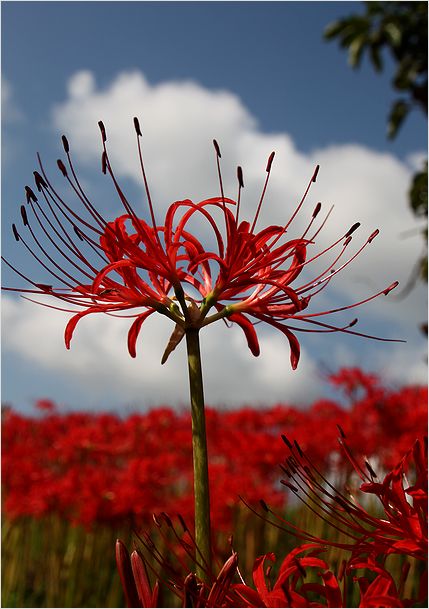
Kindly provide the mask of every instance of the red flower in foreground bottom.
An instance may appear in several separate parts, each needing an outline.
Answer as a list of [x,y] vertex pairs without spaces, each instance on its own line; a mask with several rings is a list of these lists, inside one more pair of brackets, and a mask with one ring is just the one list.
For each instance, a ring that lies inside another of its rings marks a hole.
[[[290,343],[292,368],[296,368],[301,350],[295,331],[333,332],[337,331],[366,336],[352,329],[357,319],[342,327],[320,320],[324,316],[355,307],[392,290],[397,282],[360,302],[328,311],[307,313],[310,302],[341,271],[348,266],[379,233],[376,229],[348,259],[346,253],[359,223],[344,231],[332,245],[320,252],[308,255],[330,212],[317,228],[313,227],[322,208],[319,202],[309,217],[308,227],[295,238],[289,238],[289,227],[302,208],[307,194],[318,173],[317,166],[302,198],[291,217],[283,226],[270,226],[256,232],[256,227],[267,186],[274,154],[270,155],[266,169],[266,178],[253,222],[239,220],[241,190],[244,185],[241,167],[237,172],[239,186],[237,202],[224,196],[220,167],[219,145],[214,140],[221,195],[195,203],[189,200],[177,201],[169,207],[162,225],[157,224],[143,164],[138,120],[134,119],[140,162],[148,203],[150,223],[138,217],[116,180],[106,148],[106,134],[103,122],[99,123],[103,141],[102,170],[110,175],[125,213],[113,221],[107,221],[99,210],[89,201],[77,177],[71,160],[67,138],[62,138],[68,165],[58,159],[58,167],[76,196],[80,209],[65,202],[49,180],[40,161],[40,171],[34,172],[36,186],[43,200],[39,200],[31,188],[26,186],[27,207],[21,205],[21,214],[26,236],[13,225],[14,235],[55,281],[56,285],[34,282],[5,260],[9,266],[32,285],[32,289],[5,288],[23,293],[49,296],[77,308],[63,310],[75,313],[65,328],[65,341],[68,349],[76,325],[81,318],[92,313],[122,314],[129,312],[134,319],[128,334],[129,354],[135,358],[137,337],[144,321],[155,311],[168,317],[177,325],[163,357],[163,363],[189,328],[199,329],[223,318],[240,326],[254,355],[260,354],[255,324],[263,321],[281,331]],[[216,243],[216,251],[205,248],[200,239],[192,233],[189,224],[196,214],[206,221]],[[311,280],[298,281],[302,271],[315,260],[330,253],[335,257]],[[224,231],[218,227],[218,214],[223,218]],[[309,327],[299,327],[304,321]]]
[[[148,561],[140,551],[134,550],[130,557],[124,544],[119,539],[116,543],[116,561],[126,601],[127,607],[161,607],[160,590],[167,588],[180,599],[181,607],[267,607],[271,608],[292,607],[351,607],[348,595],[353,593],[352,587],[357,585],[360,598],[359,607],[398,607],[425,606],[425,591],[423,585],[419,601],[403,598],[403,587],[409,571],[404,569],[398,586],[387,568],[370,557],[358,562],[351,560],[341,564],[338,573],[332,572],[327,561],[320,557],[327,547],[316,543],[307,543],[293,549],[284,558],[273,581],[272,565],[266,563],[276,563],[275,553],[269,553],[258,557],[254,563],[252,573],[253,587],[245,582],[240,570],[238,554],[234,552],[223,565],[207,567],[206,578],[202,581],[194,575],[192,564],[193,553],[199,554],[191,539],[182,539],[169,518],[164,513],[161,526],[166,525],[174,533],[179,545],[175,549],[167,543],[168,550],[162,555],[146,534],[141,541],[152,558]],[[356,569],[366,569],[365,575],[355,575]],[[164,542],[168,536],[162,535]]]

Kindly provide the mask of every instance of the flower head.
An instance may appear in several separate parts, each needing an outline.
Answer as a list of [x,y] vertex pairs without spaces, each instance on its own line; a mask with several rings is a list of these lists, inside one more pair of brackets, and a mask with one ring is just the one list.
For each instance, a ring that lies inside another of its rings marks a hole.
[[[282,437],[290,453],[285,462],[281,467],[287,478],[281,482],[306,505],[314,515],[345,536],[350,541],[338,543],[319,538],[302,530],[277,516],[285,524],[284,529],[300,538],[312,542],[335,546],[353,551],[351,565],[356,569],[362,562],[362,556],[369,562],[379,557],[385,557],[391,554],[404,554],[420,560],[427,560],[427,440],[418,439],[393,470],[380,481],[368,461],[361,465],[354,457],[347,444],[344,432],[341,428],[339,442],[361,481],[360,492],[375,496],[380,503],[384,513],[382,517],[371,514],[364,506],[364,502],[359,502],[349,488],[338,490],[312,462],[296,441],[292,443],[284,434]],[[262,506],[269,514],[275,514],[263,501]],[[410,485],[407,478],[414,473],[414,484]]]
[[[298,366],[300,347],[296,331],[344,332],[361,336],[369,336],[350,329],[357,323],[356,318],[343,327],[322,320],[324,316],[355,307],[392,290],[397,281],[366,299],[348,306],[321,312],[307,312],[312,299],[322,290],[370,244],[379,232],[374,231],[348,259],[346,253],[359,223],[344,231],[332,245],[316,253],[312,253],[317,237],[330,213],[315,227],[322,206],[319,202],[310,214],[307,228],[295,237],[289,237],[289,227],[303,207],[308,192],[318,173],[316,168],[301,200],[289,220],[282,226],[269,226],[260,230],[256,228],[267,188],[275,152],[268,159],[265,182],[253,222],[240,220],[240,199],[244,182],[242,168],[237,169],[238,187],[237,202],[225,196],[222,182],[219,144],[214,140],[221,195],[195,203],[188,199],[171,203],[162,224],[157,223],[142,157],[140,125],[136,117],[134,121],[142,176],[148,201],[149,222],[138,216],[117,181],[107,151],[105,126],[99,122],[102,139],[102,172],[110,176],[124,210],[123,214],[112,221],[107,220],[100,209],[92,204],[79,181],[72,162],[67,137],[61,137],[67,161],[57,160],[58,168],[76,196],[78,208],[64,201],[49,179],[39,158],[40,170],[33,173],[39,196],[29,187],[25,188],[27,205],[20,206],[24,232],[12,225],[13,234],[54,280],[52,284],[38,283],[27,277],[9,262],[4,262],[32,285],[31,289],[5,288],[30,295],[47,295],[58,300],[60,305],[46,305],[75,313],[65,329],[65,342],[68,349],[76,325],[85,316],[96,312],[134,318],[128,333],[128,351],[133,358],[136,354],[136,342],[143,323],[154,311],[163,314],[175,322],[175,329],[163,357],[163,363],[190,327],[199,329],[221,319],[238,325],[244,332],[251,352],[257,357],[260,351],[255,325],[263,321],[281,331],[289,341],[292,369]],[[197,216],[207,223],[216,247],[206,246],[190,227],[191,221]],[[301,280],[301,273],[314,261],[331,253],[335,256],[312,280]],[[223,230],[219,225],[219,213],[223,223]]]

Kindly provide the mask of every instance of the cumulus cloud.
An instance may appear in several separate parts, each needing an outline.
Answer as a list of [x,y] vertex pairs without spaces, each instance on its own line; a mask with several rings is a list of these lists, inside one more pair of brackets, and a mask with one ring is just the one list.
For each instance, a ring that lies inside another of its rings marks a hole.
[[[101,145],[97,122],[103,120],[107,129],[109,153],[116,175],[142,194],[135,203],[138,209],[144,209],[143,188],[132,121],[133,115],[141,119],[145,163],[158,219],[172,201],[185,198],[196,200],[216,195],[219,191],[212,139],[216,138],[221,144],[223,177],[226,194],[235,198],[237,189],[235,168],[240,163],[244,171],[243,214],[251,221],[262,191],[267,157],[273,149],[277,152],[259,225],[285,223],[295,208],[317,163],[322,167],[306,201],[302,220],[298,217],[291,228],[290,237],[299,236],[319,199],[326,211],[334,204],[334,210],[318,239],[317,252],[332,243],[357,220],[363,224],[352,240],[355,252],[375,228],[381,228],[381,234],[353,264],[320,296],[316,310],[342,305],[384,288],[395,279],[405,283],[423,245],[420,237],[405,238],[403,233],[416,227],[416,221],[405,203],[412,170],[409,163],[357,144],[333,145],[307,153],[301,152],[287,132],[263,133],[255,119],[237,96],[226,90],[210,90],[192,81],[172,81],[153,85],[140,72],[122,73],[104,89],[99,87],[91,71],[80,71],[69,80],[67,99],[53,109],[53,123],[58,132],[67,134],[74,157],[82,167],[100,167]],[[16,326],[13,334],[7,331],[6,347],[35,360],[28,346],[28,336],[42,347],[37,356],[38,365],[74,372],[96,395],[98,386],[109,387],[112,393],[125,387],[130,399],[144,393],[148,400],[178,402],[187,400],[185,360],[182,345],[163,369],[158,363],[171,329],[165,319],[149,321],[141,336],[141,357],[132,362],[125,350],[126,323],[95,315],[82,321],[71,352],[65,352],[61,338],[64,321],[61,316],[35,306],[6,300],[6,313]],[[207,329],[203,337],[204,361],[208,401],[215,403],[272,402],[279,399],[307,401],[319,391],[316,361],[327,359],[326,350],[320,347],[309,355],[305,344],[299,372],[290,373],[288,347],[280,335],[262,331],[262,353],[259,359],[251,358],[239,329],[227,329],[221,323]],[[369,304],[361,314],[376,333],[381,328],[391,336],[405,338],[425,315],[423,292],[416,289],[404,302],[388,304],[384,297]],[[421,370],[410,370],[407,348],[384,345],[392,358],[394,374],[402,369],[402,380],[421,378]],[[335,341],[336,349],[327,346],[331,370],[355,359],[349,341],[346,348],[339,337],[326,336],[325,343]],[[414,349],[415,338],[408,347]]]

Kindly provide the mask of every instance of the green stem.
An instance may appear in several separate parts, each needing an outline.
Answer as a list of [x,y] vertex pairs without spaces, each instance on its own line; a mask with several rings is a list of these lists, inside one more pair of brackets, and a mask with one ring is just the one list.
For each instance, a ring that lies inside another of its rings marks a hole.
[[186,333],[191,405],[194,479],[195,521],[195,541],[200,554],[196,559],[203,564],[197,567],[197,575],[202,579],[206,579],[206,572],[203,565],[210,571],[211,565],[210,518],[210,511],[207,446],[203,384],[199,338],[199,328],[187,328]]

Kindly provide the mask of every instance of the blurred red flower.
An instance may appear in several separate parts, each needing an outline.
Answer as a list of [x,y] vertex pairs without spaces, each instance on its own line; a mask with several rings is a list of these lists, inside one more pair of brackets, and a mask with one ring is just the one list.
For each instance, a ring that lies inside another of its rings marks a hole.
[[[9,518],[58,514],[72,521],[86,524],[131,522],[136,526],[147,526],[154,512],[169,510],[171,505],[190,522],[192,518],[192,458],[190,444],[189,414],[164,407],[123,418],[112,414],[75,412],[63,414],[57,404],[33,418],[5,409],[2,424],[2,482],[4,515]],[[368,392],[347,408],[336,402],[320,399],[306,407],[282,404],[259,409],[243,408],[221,412],[207,408],[208,439],[211,461],[212,519],[217,530],[229,531],[238,508],[240,494],[255,508],[262,496],[274,509],[282,509],[287,501],[286,489],[277,483],[277,467],[284,459],[284,445],[274,440],[284,433],[295,438],[311,463],[323,474],[345,484],[353,480],[354,468],[344,453],[338,451],[336,425],[341,425],[348,437],[348,444],[358,460],[367,458],[385,472],[394,469],[407,449],[427,425],[427,388],[411,386],[392,391],[378,380],[368,387]],[[337,375],[350,379],[354,373],[345,370]],[[360,370],[355,379],[364,377]]]

